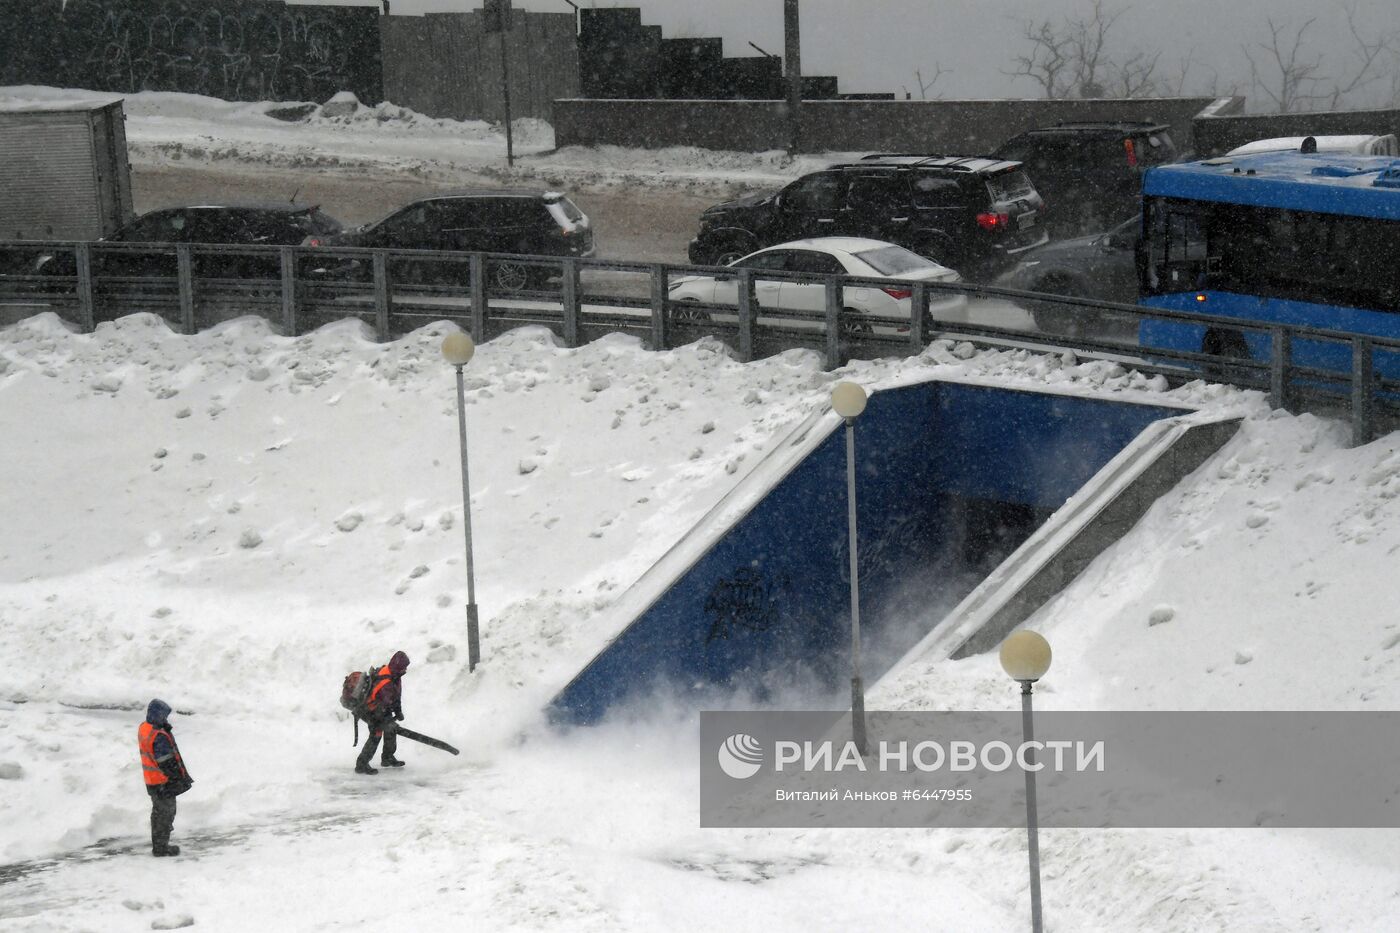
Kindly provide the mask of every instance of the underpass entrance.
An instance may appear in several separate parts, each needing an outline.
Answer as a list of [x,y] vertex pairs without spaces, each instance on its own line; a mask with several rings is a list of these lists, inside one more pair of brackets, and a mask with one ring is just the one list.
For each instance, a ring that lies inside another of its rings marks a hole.
[[[926,381],[874,393],[856,427],[857,487],[864,674],[871,683],[1051,520],[1072,497],[1152,425],[1188,415],[1191,409],[962,382]],[[844,439],[841,419],[828,411],[795,430],[617,603],[617,626],[592,660],[555,698],[550,712],[561,721],[592,723],[617,704],[642,699],[655,690],[699,698],[718,688],[742,689],[762,698],[768,684],[804,679],[818,690],[849,678],[849,608]]]

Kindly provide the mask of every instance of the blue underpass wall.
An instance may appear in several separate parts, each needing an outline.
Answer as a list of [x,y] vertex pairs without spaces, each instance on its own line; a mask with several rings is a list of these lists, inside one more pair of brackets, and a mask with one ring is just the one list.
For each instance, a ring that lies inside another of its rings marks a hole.
[[[576,676],[551,704],[557,722],[597,722],[611,706],[662,688],[682,694],[737,686],[760,693],[774,675],[794,676],[833,686],[849,677],[849,597],[846,518],[844,429],[835,424],[826,438]],[[858,526],[863,639],[878,640],[894,600],[907,596],[911,579],[938,588],[938,564],[951,539],[962,534],[963,506],[974,500],[1031,507],[1048,516],[1151,422],[1184,413],[1179,409],[944,382],[929,382],[875,393],[856,426]],[[870,680],[884,671],[864,670]]]

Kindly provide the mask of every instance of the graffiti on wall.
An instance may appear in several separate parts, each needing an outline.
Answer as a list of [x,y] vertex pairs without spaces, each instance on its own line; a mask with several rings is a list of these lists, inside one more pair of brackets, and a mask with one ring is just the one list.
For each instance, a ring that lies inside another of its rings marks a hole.
[[352,90],[363,99],[376,102],[381,96],[382,80],[378,39],[378,10],[364,7],[290,6],[275,0],[67,0],[58,19],[62,38],[48,57],[53,76],[27,75],[26,80],[122,93],[144,90],[183,91],[234,100],[323,100],[340,90]]
[[706,598],[702,608],[708,624],[707,644],[718,639],[728,639],[741,631],[760,633],[771,630],[779,619],[777,604],[789,582],[785,576],[775,581],[766,579],[755,566],[742,566],[715,584]]

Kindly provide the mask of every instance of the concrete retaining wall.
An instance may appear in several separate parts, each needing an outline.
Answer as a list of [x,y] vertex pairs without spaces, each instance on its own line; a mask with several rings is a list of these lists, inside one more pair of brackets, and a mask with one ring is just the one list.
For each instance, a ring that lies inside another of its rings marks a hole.
[[[384,68],[384,98],[394,103],[437,118],[503,120],[500,35],[484,33],[480,10],[462,13],[436,13],[423,16],[387,16],[379,18]],[[516,9],[506,43],[510,83],[512,117],[551,118],[553,99],[579,94],[579,61],[573,13],[533,13]]]
[[[802,106],[801,147],[804,151],[898,151],[978,154],[986,152],[1016,133],[1062,121],[1151,120],[1168,124],[1180,149],[1190,147],[1193,119],[1218,99],[1193,97],[1130,100],[827,101],[809,101]],[[614,145],[645,148],[688,146],[725,150],[760,151],[787,148],[786,104],[776,101],[566,100],[554,101],[553,120],[558,145]],[[1237,112],[1243,106],[1243,98],[1227,98],[1219,112]]]
[[1217,156],[1253,140],[1288,136],[1366,134],[1371,135],[1400,134],[1400,109],[1335,112],[1219,116],[1203,117],[1193,122],[1197,151],[1202,158]]

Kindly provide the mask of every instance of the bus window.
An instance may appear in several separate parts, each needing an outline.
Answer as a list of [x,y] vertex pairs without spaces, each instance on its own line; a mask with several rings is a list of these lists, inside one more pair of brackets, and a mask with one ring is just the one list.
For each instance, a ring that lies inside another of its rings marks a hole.
[[1400,234],[1394,223],[1368,218],[1233,205],[1215,205],[1210,226],[1218,232],[1211,242],[1220,244],[1220,266],[1210,277],[1210,286],[1241,294],[1396,311],[1394,296],[1400,288],[1400,269],[1392,259],[1400,245]]
[[1195,214],[1173,212],[1168,214],[1167,249],[1167,262],[1173,264],[1186,263],[1207,259],[1207,239]]
[[1148,293],[1205,287],[1206,271],[1215,264],[1210,255],[1207,227],[1204,223],[1204,211],[1198,206],[1151,199],[1148,203],[1148,249],[1147,280],[1142,284]]

